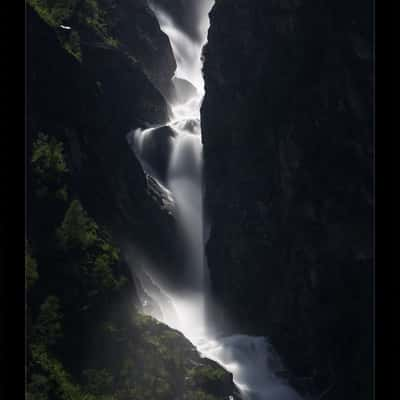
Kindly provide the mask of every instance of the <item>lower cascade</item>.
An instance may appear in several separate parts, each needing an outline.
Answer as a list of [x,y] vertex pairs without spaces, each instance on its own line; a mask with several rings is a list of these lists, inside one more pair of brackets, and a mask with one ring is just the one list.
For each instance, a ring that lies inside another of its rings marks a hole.
[[[138,129],[128,135],[128,139],[145,172],[158,182],[161,189],[173,200],[175,214],[183,239],[185,274],[185,290],[170,289],[166,278],[154,277],[149,267],[139,273],[143,311],[184,334],[196,347],[201,355],[217,362],[233,375],[234,382],[240,391],[242,398],[248,400],[293,400],[300,399],[298,394],[278,378],[276,374],[281,367],[278,359],[266,338],[237,334],[230,336],[224,336],[218,333],[218,328],[210,324],[207,314],[209,288],[205,252],[205,221],[203,209],[202,150],[200,115],[201,103],[205,93],[202,72],[202,49],[206,42],[209,25],[208,15],[214,4],[214,0],[198,0],[202,12],[197,14],[199,20],[194,21],[202,35],[201,41],[194,39],[174,24],[173,18],[154,1],[149,3],[160,24],[161,28],[169,38],[177,64],[174,80],[181,83],[185,81],[185,87],[193,90],[176,90],[175,96],[169,101],[171,108],[170,121],[165,125]],[[162,144],[161,155],[153,151],[160,152],[160,146],[155,146],[160,139]],[[229,400],[234,400],[236,395],[232,394]]]

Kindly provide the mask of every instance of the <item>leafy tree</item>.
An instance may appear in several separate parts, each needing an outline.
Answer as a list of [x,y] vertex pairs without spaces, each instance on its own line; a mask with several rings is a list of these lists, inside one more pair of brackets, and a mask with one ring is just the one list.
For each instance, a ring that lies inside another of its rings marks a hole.
[[68,208],[61,226],[57,231],[57,235],[62,245],[66,250],[70,248],[74,249],[86,250],[96,242],[98,231],[98,226],[87,214],[78,200],[73,200]]
[[36,322],[34,328],[34,332],[35,342],[50,345],[54,344],[58,338],[62,337],[62,315],[60,311],[60,307],[58,298],[54,296],[49,296],[41,306],[39,314]]
[[81,298],[80,302],[87,301],[87,297],[91,297],[103,294],[108,291],[121,288],[127,284],[127,278],[116,276],[115,269],[120,259],[118,250],[111,242],[110,236],[104,229],[99,227],[95,222],[86,212],[78,200],[73,200],[65,214],[64,220],[57,231],[58,240],[68,259],[68,265],[66,270],[72,280],[77,280]]
[[[97,400],[94,396],[85,393],[78,384],[74,383],[70,375],[66,370],[60,361],[51,355],[45,345],[41,344],[34,344],[32,347],[32,357],[35,367],[40,369],[45,376],[50,385],[50,391],[51,395],[50,398],[57,400]],[[27,387],[32,390],[33,379]],[[37,391],[32,391],[32,395],[37,395]],[[32,399],[36,400],[36,397],[31,396]]]
[[36,140],[33,144],[32,159],[31,161],[33,174],[36,186],[36,195],[39,197],[44,197],[50,194],[54,194],[57,199],[66,200],[67,198],[67,191],[64,183],[68,170],[64,157],[63,148],[63,144],[59,142],[53,137],[49,138],[50,137],[40,132]]

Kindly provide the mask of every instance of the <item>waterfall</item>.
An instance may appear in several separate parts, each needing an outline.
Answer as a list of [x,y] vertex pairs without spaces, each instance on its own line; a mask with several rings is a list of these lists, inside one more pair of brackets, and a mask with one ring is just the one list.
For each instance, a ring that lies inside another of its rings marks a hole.
[[[202,150],[200,116],[201,103],[205,93],[202,71],[202,49],[206,42],[209,25],[208,15],[215,0],[197,0],[197,21],[192,21],[197,25],[200,38],[194,38],[177,26],[167,11],[159,7],[156,0],[151,0],[149,4],[157,18],[162,30],[169,38],[177,64],[174,82],[177,88],[176,95],[169,100],[172,112],[168,123],[163,126],[135,130],[131,136],[132,146],[146,173],[159,180],[160,186],[174,198],[176,218],[182,233],[185,262],[185,290],[178,292],[168,289],[168,285],[156,280],[149,270],[142,271],[139,277],[144,292],[142,296],[143,310],[171,327],[180,331],[196,346],[201,355],[218,362],[233,374],[235,383],[246,400],[296,400],[300,398],[295,392],[276,377],[272,370],[272,348],[265,338],[248,336],[240,334],[226,337],[216,334],[217,330],[206,321],[206,301],[208,294],[208,283],[204,244],[203,188],[202,175]],[[161,133],[166,140],[168,155],[167,171],[160,171],[151,160],[149,150]],[[153,307],[148,302],[156,303]]]

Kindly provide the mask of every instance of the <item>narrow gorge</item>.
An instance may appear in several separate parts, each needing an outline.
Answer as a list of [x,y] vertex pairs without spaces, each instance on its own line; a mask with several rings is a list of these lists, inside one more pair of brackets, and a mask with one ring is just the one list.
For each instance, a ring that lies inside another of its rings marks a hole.
[[[172,80],[190,90],[176,90],[175,97],[170,99],[171,111],[170,121],[164,125],[136,130],[127,138],[132,144],[135,153],[141,161],[144,169],[157,183],[159,190],[165,192],[163,196],[171,199],[181,233],[182,253],[184,257],[183,286],[180,290],[168,290],[168,277],[160,277],[161,281],[155,282],[150,271],[145,268],[142,272],[146,277],[139,283],[143,289],[142,302],[148,313],[171,327],[180,331],[193,343],[202,355],[220,363],[230,372],[244,399],[253,400],[279,399],[283,400],[300,399],[298,395],[277,378],[271,368],[270,345],[266,338],[243,335],[239,332],[230,336],[221,335],[216,326],[212,325],[207,313],[212,313],[209,288],[209,281],[205,255],[205,243],[203,205],[202,154],[200,108],[204,94],[204,83],[202,75],[202,49],[206,42],[208,29],[208,15],[213,5],[213,1],[197,1],[198,13],[188,11],[198,19],[191,19],[191,27],[198,27],[198,38],[194,39],[186,32],[179,29],[169,14],[150,2],[152,8],[159,21],[162,31],[168,35],[178,67]],[[157,163],[151,163],[161,157],[157,152],[167,152],[166,170],[157,170]],[[156,145],[158,137],[169,134],[169,144],[163,148]],[[236,399],[233,393],[229,399]]]
[[27,220],[26,249],[28,349],[27,390],[29,400],[371,400],[373,396],[373,109],[373,3],[356,1],[350,5],[341,0],[329,5],[313,0],[27,0]]

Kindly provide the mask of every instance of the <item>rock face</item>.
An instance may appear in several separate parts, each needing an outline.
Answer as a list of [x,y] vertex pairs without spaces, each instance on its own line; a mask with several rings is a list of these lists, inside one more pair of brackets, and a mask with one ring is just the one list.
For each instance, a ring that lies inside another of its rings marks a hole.
[[112,9],[110,16],[112,22],[112,29],[115,36],[123,46],[143,67],[144,71],[152,82],[161,92],[166,98],[171,94],[171,80],[174,74],[176,67],[176,63],[168,37],[160,29],[158,22],[149,8],[146,0],[119,0]]
[[[127,144],[126,135],[130,130],[147,123],[156,124],[164,123],[168,117],[168,107],[161,93],[157,88],[158,84],[171,78],[173,68],[167,68],[164,76],[151,81],[144,65],[150,64],[145,58],[143,62],[135,61],[136,52],[127,53],[123,46],[110,46],[85,27],[79,28],[81,61],[77,59],[63,48],[54,28],[43,21],[29,5],[27,11],[28,48],[27,61],[27,118],[28,154],[30,154],[31,144],[39,132],[55,137],[64,143],[69,168],[72,172],[72,186],[80,195],[85,207],[96,220],[111,228],[116,238],[127,238],[153,255],[156,262],[178,273],[177,258],[174,247],[174,220],[169,213],[161,210],[148,192],[146,179],[138,161]],[[130,37],[132,42],[127,45],[145,51],[139,38],[158,43],[150,57],[155,66],[173,58],[168,41],[160,29],[156,30],[157,21],[146,5],[139,8],[139,2],[129,2],[130,8],[119,8],[119,13],[133,20],[139,19],[143,25],[138,24]],[[28,220],[35,226],[35,216],[28,211]],[[72,16],[65,24],[75,25]],[[143,26],[148,20],[148,32]],[[117,36],[122,40],[123,35]]]
[[372,1],[336,2],[330,3],[308,0],[274,1],[218,0],[211,14],[211,25],[205,55],[206,96],[202,108],[202,118],[207,208],[212,224],[207,253],[213,290],[232,318],[248,331],[269,336],[289,369],[292,383],[302,392],[324,393],[324,399],[372,399],[373,197],[373,78]]

